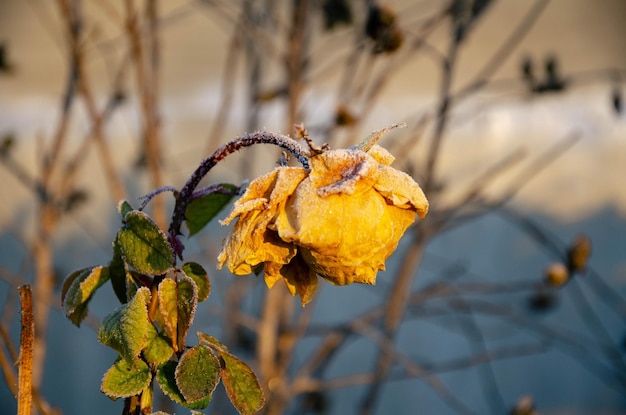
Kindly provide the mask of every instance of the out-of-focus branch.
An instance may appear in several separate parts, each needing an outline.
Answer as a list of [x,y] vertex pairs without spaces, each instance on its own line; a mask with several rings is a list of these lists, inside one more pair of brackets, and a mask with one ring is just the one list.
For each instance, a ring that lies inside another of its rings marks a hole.
[[[482,199],[482,192],[472,195],[471,193],[466,196],[472,196],[466,205],[459,204],[450,211],[439,224],[443,231],[447,231],[454,227],[467,222],[485,214],[503,208],[518,193],[543,171],[577,142],[580,138],[578,134],[573,134],[558,142],[552,146],[541,155],[528,164],[521,172],[511,179],[506,189],[500,194],[494,202],[488,202]],[[474,211],[467,213],[462,213],[468,206],[471,199],[476,208]]]
[[244,26],[245,13],[242,11],[239,21],[233,25],[233,29],[227,49],[226,56],[224,63],[221,83],[221,101],[218,108],[218,113],[214,116],[213,126],[209,135],[207,145],[207,153],[210,153],[213,149],[219,145],[223,135],[233,103],[236,76],[238,64],[241,52],[242,36],[240,27]]
[[[402,259],[400,269],[395,279],[391,292],[386,300],[387,306],[386,316],[383,325],[385,333],[390,339],[394,339],[405,312],[415,274],[415,270],[421,259],[427,239],[424,232],[419,232]],[[458,38],[451,38],[448,53],[442,67],[442,79],[438,109],[438,117],[430,148],[428,152],[424,187],[426,194],[430,193],[435,181],[435,167],[449,112],[449,99],[459,42]],[[384,382],[390,370],[392,361],[391,356],[380,350],[377,360],[374,376],[374,381],[368,388],[359,408],[361,415],[367,415],[372,413]]]
[[[482,390],[485,400],[490,405],[492,414],[506,413],[507,406],[504,400],[503,395],[498,385],[498,381],[494,373],[491,361],[488,361],[478,367],[478,370],[481,375],[480,377],[483,384]],[[468,306],[465,312],[467,318],[464,322],[459,319],[459,324],[465,332],[467,341],[470,347],[473,347],[476,354],[488,354],[487,345],[483,333],[475,319],[470,306]],[[457,298],[461,306],[464,302],[461,296]]]
[[[391,291],[386,300],[386,310],[383,325],[383,333],[391,340],[393,340],[402,321],[409,300],[412,284],[416,274],[415,269],[420,262],[423,254],[427,237],[421,232],[412,240],[410,245],[401,260],[401,266],[396,276]],[[393,362],[392,356],[387,353],[383,350],[380,350],[376,362],[376,366],[374,370],[373,381],[367,389],[364,397],[360,405],[359,412],[364,415],[372,413],[384,382],[387,377]]]
[[[155,0],[149,0],[146,4],[146,17],[148,29],[146,48],[144,46],[138,15],[133,0],[125,0],[125,6],[127,35],[135,68],[135,74],[138,93],[141,101],[142,131],[143,150],[151,182],[152,188],[159,188],[163,185],[161,160],[162,156],[159,133],[160,129],[160,118],[158,112],[158,104],[159,88],[158,84],[159,70],[159,54],[160,46],[158,32],[157,5]],[[167,221],[164,202],[160,197],[152,202],[152,215],[156,222],[161,228],[165,228]]]
[[72,6],[67,0],[59,0],[59,5],[67,28],[68,42],[72,59],[72,65],[76,73],[78,89],[84,100],[88,115],[91,122],[91,130],[92,136],[97,145],[103,163],[103,167],[112,196],[115,200],[123,199],[125,195],[125,191],[117,174],[111,153],[105,137],[103,126],[104,126],[102,114],[98,111],[95,100],[84,63],[85,59],[82,46],[81,31],[82,24],[80,13],[80,4],[77,0]]
[[487,62],[479,72],[475,79],[466,86],[460,89],[455,98],[456,101],[470,94],[483,86],[501,66],[534,25],[543,12],[546,6],[549,4],[550,0],[537,0],[517,26],[510,34],[492,57]]
[[578,333],[574,333],[562,327],[548,326],[532,319],[516,311],[507,305],[502,305],[480,300],[465,300],[461,305],[457,299],[451,298],[447,304],[452,310],[464,312],[469,306],[473,313],[481,313],[498,317],[508,321],[517,326],[534,332],[546,341],[558,345],[557,349],[570,356],[584,368],[613,389],[623,391],[626,378],[626,374],[616,371],[615,367],[601,360],[595,351],[597,347],[596,341],[586,338]]
[[437,115],[435,129],[427,153],[427,157],[425,171],[423,175],[425,181],[423,186],[426,194],[430,194],[432,190],[436,187],[437,161],[440,156],[440,149],[444,136],[444,132],[448,121],[451,102],[450,92],[452,87],[452,83],[457,54],[459,49],[459,42],[455,39],[451,39],[447,56],[442,65],[442,79],[439,97],[439,102],[437,106]]
[[[544,343],[531,343],[514,346],[507,346],[493,349],[484,353],[478,353],[456,358],[435,362],[424,363],[421,368],[421,371],[400,373],[389,377],[390,380],[401,380],[419,378],[426,376],[471,368],[493,361],[536,355],[550,350],[548,346]],[[327,379],[323,379],[301,378],[294,384],[295,390],[301,393],[316,391],[333,390],[353,386],[366,385],[372,383],[374,376],[372,372],[363,372],[355,374],[339,377]]]

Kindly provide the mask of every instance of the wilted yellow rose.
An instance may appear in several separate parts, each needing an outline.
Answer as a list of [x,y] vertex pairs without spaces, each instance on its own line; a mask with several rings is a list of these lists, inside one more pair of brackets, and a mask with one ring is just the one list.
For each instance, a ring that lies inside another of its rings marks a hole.
[[335,285],[358,283],[374,284],[377,272],[385,269],[385,260],[392,254],[404,232],[414,222],[416,214],[422,219],[428,211],[428,202],[420,187],[410,176],[389,166],[395,158],[382,147],[375,145],[367,152],[356,149],[327,150],[310,158],[310,170],[296,167],[279,167],[252,182],[243,196],[236,202],[230,214],[222,223],[228,225],[234,218],[239,218],[218,257],[218,268],[226,264],[231,272],[238,275],[248,274],[263,263],[266,284],[270,287],[279,279],[284,279],[292,295],[300,295],[303,306],[312,299],[317,286],[317,274]]

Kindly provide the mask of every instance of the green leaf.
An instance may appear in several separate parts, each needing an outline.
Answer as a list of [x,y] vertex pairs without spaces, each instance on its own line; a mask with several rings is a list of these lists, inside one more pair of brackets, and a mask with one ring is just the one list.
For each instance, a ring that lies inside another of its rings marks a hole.
[[117,240],[121,250],[127,263],[137,271],[144,274],[150,274],[154,275],[163,274],[169,270],[174,262],[174,254],[165,234],[158,227],[150,217],[144,213],[139,211],[131,211],[126,214],[124,226],[120,230],[117,235]]
[[135,359],[130,362],[122,359],[117,361],[105,374],[102,380],[101,391],[112,399],[123,398],[137,395],[149,385],[151,380],[151,373],[146,363],[139,359]]
[[105,318],[98,330],[98,339],[101,343],[110,347],[117,351],[124,360],[129,364],[133,362],[145,346],[150,324],[147,307],[150,301],[150,292],[148,288],[142,287],[137,292],[133,299],[128,303],[123,305]]
[[177,331],[178,319],[177,290],[176,283],[173,279],[165,278],[158,287],[159,310],[163,320],[164,328],[166,332],[171,340],[175,351],[178,351]]
[[209,347],[202,345],[198,345],[186,351],[181,357],[175,371],[175,376],[177,387],[187,402],[194,402],[199,401],[211,396],[219,381],[220,365],[218,360]]
[[117,208],[122,220],[124,220],[127,214],[135,209],[133,209],[133,208],[127,200],[121,200],[118,204]]
[[96,290],[106,282],[109,278],[109,267],[101,266],[96,267],[91,267],[76,271],[69,275],[65,281],[62,288],[62,302],[67,317],[78,327],[82,321],[88,314],[88,304]]
[[244,415],[253,414],[263,407],[265,403],[265,399],[257,378],[253,371],[243,362],[228,352],[219,351],[218,355],[222,364],[221,374],[222,380],[228,396],[233,404],[240,414]]
[[226,352],[228,352],[227,346],[225,345],[216,338],[215,337],[202,332],[197,332],[197,336],[201,343],[203,343],[215,350]]
[[175,373],[177,365],[177,362],[169,361],[158,367],[156,377],[159,385],[164,394],[175,402],[188,408],[197,409],[203,409],[207,407],[211,399],[210,395],[206,398],[199,401],[191,403],[186,401],[184,397],[178,388],[176,381]]
[[198,301],[198,289],[195,283],[188,277],[181,275],[177,279],[177,303],[178,315],[177,330],[178,350],[184,350],[185,346],[185,338],[190,327],[193,321]]
[[151,365],[158,365],[167,361],[168,361],[174,352],[169,339],[159,333],[151,323],[148,328],[148,332],[146,340],[146,346],[143,352],[144,357]]
[[185,275],[190,278],[196,283],[198,290],[198,301],[200,302],[204,301],[209,297],[210,291],[210,282],[208,274],[201,265],[194,262],[189,262],[182,265],[182,270]]
[[228,193],[215,192],[198,198],[190,202],[185,211],[185,218],[189,232],[189,236],[191,237],[202,229],[224,208],[237,193],[238,187],[231,184],[221,184],[220,187]]
[[178,275],[177,280],[166,278],[159,285],[158,291],[159,301],[159,309],[160,313],[163,318],[165,331],[172,340],[173,345],[175,351],[184,350],[185,346],[185,338],[193,320],[198,300],[198,290],[196,285],[192,279],[184,275]]
[[128,272],[122,256],[122,254],[117,237],[113,243],[113,256],[109,264],[109,271],[111,283],[114,293],[122,304],[127,303],[129,298],[133,298],[129,294],[129,286],[134,283]]

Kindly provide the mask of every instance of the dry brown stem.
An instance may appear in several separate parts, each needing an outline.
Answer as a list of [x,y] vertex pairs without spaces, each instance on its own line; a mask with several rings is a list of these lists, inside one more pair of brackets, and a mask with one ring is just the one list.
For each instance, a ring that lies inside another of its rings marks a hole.
[[18,378],[18,415],[30,415],[32,407],[33,373],[33,356],[35,333],[35,324],[33,310],[33,306],[31,289],[29,285],[19,286],[19,292],[21,301],[22,317],[20,343],[20,352]]

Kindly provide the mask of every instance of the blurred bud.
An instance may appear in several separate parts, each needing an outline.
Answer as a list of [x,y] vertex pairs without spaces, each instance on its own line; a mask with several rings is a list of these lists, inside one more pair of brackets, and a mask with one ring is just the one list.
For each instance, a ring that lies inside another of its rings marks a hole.
[[343,104],[338,104],[335,114],[335,124],[338,126],[351,126],[355,124],[359,119]]
[[398,26],[393,26],[385,31],[374,45],[373,54],[384,53],[392,53],[396,51],[401,47],[404,42],[404,33]]
[[623,100],[621,90],[618,86],[615,86],[612,92],[612,102],[613,110],[615,111],[616,115],[621,115],[623,111]]
[[11,151],[14,147],[15,142],[15,138],[13,134],[12,133],[8,133],[2,138],[2,142],[0,144],[0,158],[3,158],[9,156]]
[[389,6],[371,5],[368,10],[368,14],[366,22],[365,32],[368,37],[374,40],[378,39],[384,31],[388,29],[396,23],[396,14]]
[[544,272],[545,279],[548,284],[554,287],[559,287],[563,285],[568,281],[569,277],[569,273],[567,268],[564,264],[560,263],[554,263],[548,266]]
[[522,62],[522,64],[521,68],[523,77],[530,85],[534,85],[535,81],[534,75],[534,71],[532,59],[528,56],[527,55]]
[[404,41],[404,33],[397,25],[396,13],[390,7],[377,5],[369,6],[365,30],[366,35],[374,41],[373,53],[390,53],[394,52],[400,48]]
[[558,73],[558,60],[556,56],[554,55],[550,55],[546,57],[545,64],[545,68],[546,74],[548,78],[555,78],[559,76]]
[[531,311],[538,312],[545,312],[549,311],[555,307],[557,303],[557,298],[550,292],[542,290],[539,290],[530,297],[528,301],[528,306]]
[[308,412],[309,411],[315,413],[323,413],[328,411],[330,405],[328,397],[324,393],[317,391],[304,394],[302,407]]
[[575,239],[567,252],[568,264],[568,268],[572,273],[584,271],[591,254],[591,242],[589,238],[584,235],[578,235]]
[[322,5],[322,9],[324,18],[324,25],[326,30],[330,30],[339,25],[348,25],[352,23],[353,18],[349,2],[346,0],[325,0]]
[[556,55],[549,55],[545,61],[545,77],[543,81],[536,83],[532,89],[532,92],[539,94],[564,91],[568,85],[568,83],[566,79],[560,75],[558,61]]
[[123,90],[117,89],[113,94],[111,98],[111,105],[114,107],[120,106],[124,104],[125,103],[127,99],[127,95],[126,94]]
[[510,415],[538,415],[538,412],[535,411],[535,405],[532,399],[532,397],[528,396],[524,396],[519,399],[514,408],[510,411]]
[[70,212],[74,210],[88,201],[89,197],[88,193],[85,191],[80,189],[76,189],[70,193],[67,197],[65,201],[64,208],[65,212]]
[[13,72],[13,65],[9,62],[8,53],[8,46],[4,43],[0,43],[0,73],[9,74]]

